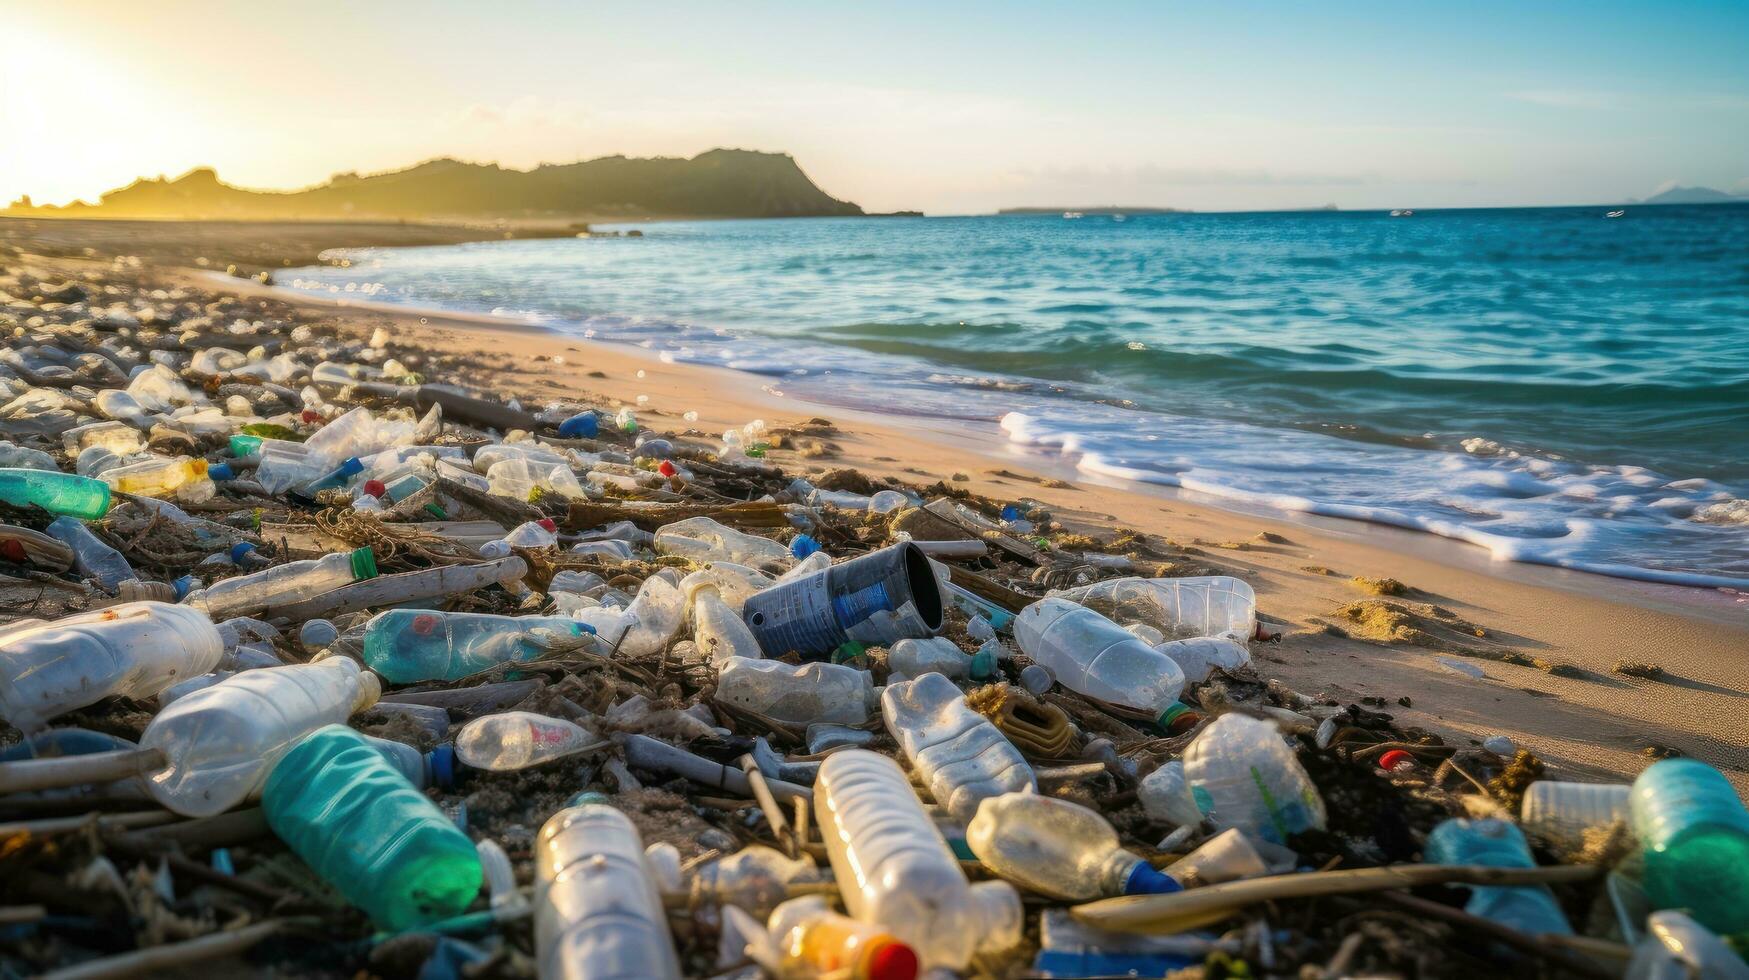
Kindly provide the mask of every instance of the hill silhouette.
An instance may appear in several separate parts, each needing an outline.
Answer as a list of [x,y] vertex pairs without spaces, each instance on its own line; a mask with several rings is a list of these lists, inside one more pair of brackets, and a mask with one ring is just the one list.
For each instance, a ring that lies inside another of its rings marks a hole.
[[211,168],[197,168],[176,178],[142,178],[125,187],[105,193],[97,205],[78,202],[64,207],[12,208],[13,213],[75,217],[213,219],[399,219],[566,218],[593,219],[670,217],[724,218],[862,215],[860,206],[829,197],[785,154],[715,148],[691,158],[632,158],[612,156],[568,164],[543,165],[524,171],[445,158],[428,161],[404,170],[368,175],[338,174],[322,185],[294,191],[257,191],[225,184]]

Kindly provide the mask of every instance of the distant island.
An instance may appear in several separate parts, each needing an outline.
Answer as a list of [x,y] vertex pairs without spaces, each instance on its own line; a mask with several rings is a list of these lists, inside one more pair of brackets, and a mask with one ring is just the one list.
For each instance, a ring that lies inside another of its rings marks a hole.
[[664,218],[733,218],[863,216],[860,206],[828,196],[787,154],[716,148],[688,159],[611,156],[569,164],[547,164],[525,171],[442,158],[402,170],[368,175],[342,173],[319,185],[295,191],[249,190],[222,182],[211,168],[196,168],[176,178],[144,178],[102,195],[99,204],[77,202],[64,206],[37,206],[24,196],[2,213],[30,217],[266,220],[588,220],[601,221]]
[[1189,213],[1187,209],[1143,206],[1130,207],[1118,206],[1038,207],[1020,207],[1004,208],[997,211],[997,215],[1031,215],[1077,213],[1085,215],[1099,215],[1103,216],[1118,215],[1180,213]]
[[1675,187],[1652,196],[1638,203],[1645,205],[1674,204],[1701,204],[1743,202],[1749,202],[1749,197],[1738,196],[1706,187]]

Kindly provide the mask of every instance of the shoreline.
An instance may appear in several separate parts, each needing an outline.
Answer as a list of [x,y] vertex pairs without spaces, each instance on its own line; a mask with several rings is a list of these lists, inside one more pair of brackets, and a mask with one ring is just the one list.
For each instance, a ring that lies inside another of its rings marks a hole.
[[[761,417],[776,425],[822,416],[837,424],[823,456],[774,451],[773,462],[799,474],[847,468],[919,485],[942,481],[996,498],[1037,500],[1075,531],[1129,528],[1160,541],[1190,575],[1198,568],[1245,577],[1258,591],[1260,614],[1286,632],[1280,644],[1257,648],[1263,670],[1298,688],[1367,702],[1407,723],[1465,740],[1503,733],[1545,759],[1553,771],[1588,779],[1628,779],[1666,750],[1694,756],[1719,767],[1740,788],[1749,788],[1749,727],[1738,721],[1749,684],[1749,631],[1735,602],[1710,612],[1665,592],[1706,594],[1712,590],[1654,586],[1555,568],[1524,566],[1525,576],[1501,576],[1493,561],[1453,561],[1448,551],[1466,546],[1417,532],[1330,518],[1331,527],[1225,510],[1187,497],[1109,485],[1076,472],[1064,480],[1033,456],[986,452],[950,436],[965,424],[878,415],[774,395],[766,379],[728,368],[665,361],[648,349],[572,336],[514,319],[314,296],[184,268],[182,281],[220,291],[275,299],[364,335],[387,326],[396,344],[474,357],[478,367],[465,382],[534,404],[562,397],[592,399],[605,409],[629,404],[652,429],[715,432]],[[1659,681],[1617,675],[1612,668],[1624,660],[1658,662],[1667,672]],[[1409,593],[1399,597],[1370,595],[1351,583],[1351,576],[1400,581]],[[1439,663],[1457,657],[1485,671],[1479,680]],[[700,413],[694,424],[680,419],[686,410]]]

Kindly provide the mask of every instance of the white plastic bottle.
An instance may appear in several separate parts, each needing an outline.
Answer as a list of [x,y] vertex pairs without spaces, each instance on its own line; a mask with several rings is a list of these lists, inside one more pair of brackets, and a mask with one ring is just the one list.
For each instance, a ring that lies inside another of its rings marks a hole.
[[1183,887],[1133,853],[1121,847],[1117,833],[1102,815],[1075,803],[1027,792],[984,798],[965,832],[967,844],[984,864],[1005,879],[1055,899],[1083,901],[1110,896],[1175,892]]
[[872,678],[866,671],[824,662],[793,665],[778,661],[730,657],[719,671],[716,699],[792,724],[832,723],[858,726],[867,721],[875,700]]
[[280,604],[313,597],[359,581],[375,577],[377,572],[372,549],[366,548],[329,554],[319,559],[290,562],[249,575],[232,577],[191,593],[184,599],[184,603],[206,611],[214,620],[255,615]]
[[757,641],[740,616],[726,604],[716,583],[709,580],[691,581],[686,595],[690,603],[694,628],[693,638],[698,650],[718,670],[731,658],[761,659],[762,653]]
[[1255,592],[1247,582],[1230,576],[1143,579],[1138,577],[1110,579],[1055,594],[1087,606],[1120,623],[1144,623],[1159,629],[1167,639],[1222,636],[1246,643],[1256,633]]
[[663,526],[655,532],[654,547],[658,553],[692,558],[701,562],[725,561],[756,568],[772,566],[786,569],[795,561],[786,546],[770,539],[735,530],[707,517],[695,517]]
[[1199,684],[1205,681],[1216,668],[1231,672],[1247,665],[1251,662],[1250,650],[1244,643],[1225,636],[1210,636],[1161,642],[1153,645],[1155,649],[1171,658],[1180,668],[1188,684]]
[[1177,663],[1097,612],[1068,599],[1052,597],[1033,602],[1021,611],[1014,623],[1015,636],[1022,650],[1037,664],[1049,670],[1057,682],[1085,696],[1161,716],[1173,707],[1185,683],[1184,675]]
[[1530,784],[1523,798],[1520,822],[1526,833],[1544,840],[1560,850],[1576,850],[1584,846],[1585,833],[1628,821],[1631,784],[1601,784],[1540,780]]
[[458,759],[469,767],[493,771],[511,771],[538,765],[594,747],[605,747],[608,743],[587,730],[567,720],[523,711],[511,711],[482,716],[471,720],[462,727],[455,738],[455,751]]
[[644,865],[642,837],[622,812],[603,804],[587,804],[561,810],[543,825],[535,849],[536,884],[535,933],[538,975],[545,980],[677,980],[681,975],[662,900]]
[[1001,949],[1017,941],[1022,914],[1018,894],[1005,882],[968,883],[954,855],[918,801],[904,772],[889,758],[867,750],[851,749],[831,754],[821,766],[814,790],[814,809],[839,890],[852,917],[882,928],[914,950],[926,968],[964,969],[976,951]]
[[886,686],[882,696],[883,717],[888,731],[899,744],[936,802],[961,824],[971,821],[985,799],[1025,789],[1037,789],[1034,774],[1022,755],[990,720],[970,708],[959,688],[942,673],[927,673],[915,680]]
[[916,678],[929,673],[942,674],[954,680],[982,680],[991,676],[996,670],[996,658],[992,649],[982,649],[975,655],[966,655],[950,640],[944,637],[900,639],[888,648],[887,661],[890,672],[889,683]]
[[344,723],[353,713],[374,704],[381,691],[377,677],[345,657],[333,657],[313,663],[247,671],[179,699],[155,716],[139,740],[142,747],[162,749],[168,761],[166,768],[147,777],[148,789],[162,805],[180,814],[197,817],[212,816],[234,807],[260,791],[273,765],[305,735],[328,724]]
[[21,620],[0,627],[0,717],[21,730],[31,731],[56,716],[116,695],[140,699],[152,697],[174,684],[215,670],[224,652],[224,641],[210,619],[197,609],[146,600],[118,605],[55,620]]
[[1326,809],[1316,787],[1273,724],[1237,713],[1226,713],[1207,725],[1187,747],[1183,755],[1184,777],[1201,812],[1220,829],[1237,828],[1271,843],[1282,844],[1294,833],[1325,826]]

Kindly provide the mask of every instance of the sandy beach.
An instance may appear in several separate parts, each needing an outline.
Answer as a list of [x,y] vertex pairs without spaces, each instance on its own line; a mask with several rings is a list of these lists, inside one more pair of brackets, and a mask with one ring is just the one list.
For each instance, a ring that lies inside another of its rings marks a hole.
[[[1554,569],[1490,562],[1480,551],[1415,533],[1343,521],[1306,522],[1236,513],[1155,491],[1098,485],[1000,449],[958,424],[871,415],[781,397],[761,378],[735,371],[665,362],[647,351],[566,336],[507,320],[325,300],[185,269],[182,281],[275,297],[364,334],[384,326],[401,342],[478,359],[472,382],[487,390],[514,393],[528,405],[562,397],[592,399],[607,408],[630,405],[655,428],[715,433],[760,417],[775,426],[823,416],[834,423],[836,433],[802,455],[785,446],[772,454],[780,466],[808,474],[849,467],[923,486],[943,479],[991,497],[1042,501],[1064,522],[1093,531],[1127,528],[1145,535],[1151,553],[1195,575],[1204,569],[1243,576],[1257,588],[1261,612],[1285,631],[1279,644],[1258,648],[1269,673],[1299,689],[1367,700],[1408,724],[1473,740],[1504,733],[1560,771],[1591,779],[1630,777],[1671,750],[1716,764],[1740,787],[1749,787],[1749,728],[1740,719],[1749,684],[1749,632],[1741,597],[1713,590],[1643,585]],[[1653,663],[1664,669],[1656,680],[1616,673],[1622,663]],[[1402,595],[1381,595],[1355,577],[1402,584]],[[1480,668],[1480,680],[1445,665],[1447,661]]]

